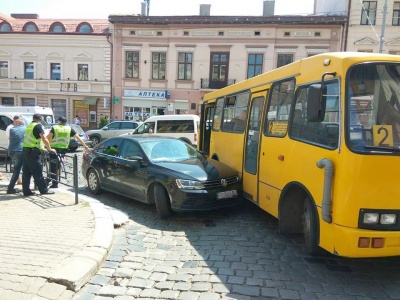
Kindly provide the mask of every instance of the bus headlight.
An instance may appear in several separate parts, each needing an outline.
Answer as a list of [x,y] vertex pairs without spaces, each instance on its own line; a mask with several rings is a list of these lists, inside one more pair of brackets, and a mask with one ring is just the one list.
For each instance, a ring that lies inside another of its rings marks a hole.
[[203,189],[205,188],[203,184],[199,181],[185,180],[180,179],[176,179],[176,183],[179,188],[182,189]]
[[398,220],[400,214],[400,210],[392,210],[386,209],[382,210],[376,209],[361,209],[359,214],[358,227],[360,228],[376,230],[400,230],[400,224]]
[[395,224],[396,222],[396,214],[382,214],[380,217],[380,224]]
[[379,220],[379,214],[377,213],[366,213],[364,214],[363,223],[366,224],[377,224]]

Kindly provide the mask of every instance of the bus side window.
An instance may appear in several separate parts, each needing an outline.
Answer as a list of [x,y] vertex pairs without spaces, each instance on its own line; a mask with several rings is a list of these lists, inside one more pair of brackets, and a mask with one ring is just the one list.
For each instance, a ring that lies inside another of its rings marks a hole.
[[294,95],[295,79],[290,79],[288,80],[274,83],[272,87],[271,93],[270,104],[268,112],[266,115],[267,120],[264,124],[264,135],[271,136],[282,137],[286,135],[292,102],[293,102]]
[[326,146],[330,148],[335,148],[338,146],[339,134],[339,97],[337,94],[337,89],[338,85],[337,81],[332,81],[327,83],[327,105],[325,115],[325,120],[322,122],[307,122],[307,110],[308,86],[299,87],[296,93],[295,110],[294,110],[290,127],[289,132],[290,137],[304,141],[318,144]]

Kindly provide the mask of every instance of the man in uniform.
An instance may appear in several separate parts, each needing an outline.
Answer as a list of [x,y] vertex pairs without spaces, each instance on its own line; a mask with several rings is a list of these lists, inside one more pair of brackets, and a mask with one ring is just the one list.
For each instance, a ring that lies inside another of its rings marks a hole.
[[42,150],[44,150],[45,146],[50,153],[56,153],[56,150],[51,148],[50,144],[45,135],[45,133],[41,123],[42,117],[40,114],[34,114],[32,118],[33,120],[27,127],[25,132],[22,155],[23,159],[23,164],[22,187],[24,196],[30,196],[36,194],[30,190],[30,183],[31,177],[33,177],[36,185],[38,187],[40,194],[54,194],[54,192],[49,190],[42,173],[43,169],[40,159]]
[[[59,117],[57,120],[57,125],[53,126],[47,136],[52,148],[56,149],[57,153],[63,155],[65,154],[68,148],[70,139],[74,138],[80,142],[87,151],[89,148],[76,132],[70,126],[66,125],[67,119],[64,117]],[[58,188],[58,177],[60,168],[57,154],[50,154],[50,162],[51,160],[50,168],[52,183],[50,188]]]

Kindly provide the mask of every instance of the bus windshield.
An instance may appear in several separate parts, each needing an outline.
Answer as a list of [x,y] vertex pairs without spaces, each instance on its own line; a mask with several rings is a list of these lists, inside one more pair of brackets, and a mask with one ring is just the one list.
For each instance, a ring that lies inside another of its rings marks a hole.
[[400,64],[384,63],[367,63],[354,66],[349,71],[347,79],[347,139],[350,149],[358,152],[379,153],[391,153],[395,152],[399,155],[400,147]]

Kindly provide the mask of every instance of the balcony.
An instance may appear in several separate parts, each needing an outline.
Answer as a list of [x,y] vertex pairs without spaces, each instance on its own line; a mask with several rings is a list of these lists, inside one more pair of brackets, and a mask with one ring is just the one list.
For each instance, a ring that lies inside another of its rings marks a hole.
[[218,89],[234,84],[236,81],[236,79],[229,79],[225,81],[213,81],[208,78],[201,78],[201,84],[200,89]]

